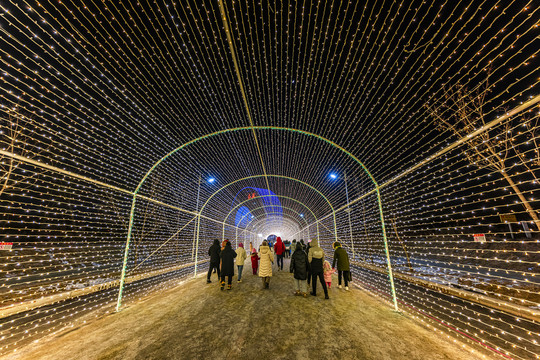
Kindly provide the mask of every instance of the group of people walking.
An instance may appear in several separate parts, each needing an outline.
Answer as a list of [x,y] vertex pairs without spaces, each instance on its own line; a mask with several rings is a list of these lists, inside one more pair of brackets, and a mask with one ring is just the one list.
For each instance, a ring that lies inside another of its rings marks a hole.
[[[350,270],[348,254],[338,241],[333,243],[334,254],[332,265],[325,259],[325,252],[319,245],[316,239],[305,245],[302,239],[297,243],[295,239],[290,245],[291,256],[290,271],[294,277],[295,288],[294,295],[307,297],[307,287],[311,283],[312,288],[311,295],[316,296],[317,292],[317,280],[318,278],[325,295],[325,299],[329,299],[328,290],[331,286],[332,275],[336,270],[337,264],[338,278],[338,288],[342,288],[342,279],[345,286],[345,290],[349,290],[348,285],[350,278]],[[231,290],[235,259],[238,270],[238,282],[241,282],[243,268],[248,256],[242,243],[238,244],[236,251],[232,249],[232,245],[228,239],[224,240],[222,244],[216,239],[208,252],[210,259],[210,264],[207,276],[207,283],[211,283],[211,275],[213,271],[217,273],[222,291],[225,287],[225,278],[227,278],[227,290]],[[272,250],[266,241],[263,241],[258,251],[250,245],[250,256],[254,275],[258,274],[262,281],[263,289],[269,289],[270,280],[272,276],[272,265],[274,261],[274,253],[276,254],[278,270],[283,270],[283,258],[286,251],[286,246],[278,236]]]

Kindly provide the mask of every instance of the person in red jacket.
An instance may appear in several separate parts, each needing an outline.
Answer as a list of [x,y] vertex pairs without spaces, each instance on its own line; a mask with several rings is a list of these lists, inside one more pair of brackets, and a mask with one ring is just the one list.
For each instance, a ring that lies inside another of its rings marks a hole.
[[259,258],[258,254],[255,248],[252,249],[251,257],[251,261],[252,265],[253,275],[257,275],[258,266],[258,262]]
[[283,260],[285,249],[285,247],[280,237],[277,237],[274,247],[275,254],[277,255],[277,262],[278,270],[283,270]]

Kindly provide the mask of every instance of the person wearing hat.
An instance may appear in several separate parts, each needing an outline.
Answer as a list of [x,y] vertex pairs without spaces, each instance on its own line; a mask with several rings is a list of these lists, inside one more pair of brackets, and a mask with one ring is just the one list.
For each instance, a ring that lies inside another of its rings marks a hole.
[[340,243],[336,241],[333,244],[334,252],[334,256],[332,264],[332,268],[336,268],[335,267],[337,261],[338,279],[338,288],[341,289],[342,287],[342,275],[343,277],[345,286],[345,290],[349,290],[348,284],[350,276],[350,271],[349,258],[347,253],[345,249],[343,249]]

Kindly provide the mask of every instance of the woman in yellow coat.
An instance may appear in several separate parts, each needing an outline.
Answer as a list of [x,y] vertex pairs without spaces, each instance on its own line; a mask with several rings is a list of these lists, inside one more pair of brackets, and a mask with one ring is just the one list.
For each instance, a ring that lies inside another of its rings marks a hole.
[[272,252],[269,247],[267,241],[263,241],[262,245],[260,246],[259,255],[260,259],[259,272],[259,277],[261,277],[263,284],[263,289],[268,289],[271,276],[272,276],[272,266],[274,259]]

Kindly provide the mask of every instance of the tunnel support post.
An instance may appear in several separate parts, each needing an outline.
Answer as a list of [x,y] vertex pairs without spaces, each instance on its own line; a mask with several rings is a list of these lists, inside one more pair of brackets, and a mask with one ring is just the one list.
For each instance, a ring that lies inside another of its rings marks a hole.
[[127,237],[124,254],[123,264],[122,268],[119,288],[119,292],[117,301],[116,312],[120,310],[124,284],[128,257],[130,240],[131,236],[134,218],[135,205],[136,201],[137,193],[136,191],[133,196],[132,204],[130,212],[130,218],[128,228],[128,232]]
[[[199,199],[202,178],[202,174],[199,175],[198,183],[198,187],[196,203],[196,207],[195,212],[197,213],[197,217],[198,215]],[[192,246],[192,251],[191,260],[193,261],[194,256],[194,252],[196,237],[196,230],[197,222],[195,222],[194,231],[193,241]]]
[[198,255],[199,236],[200,230],[200,211],[197,215],[197,225],[195,249],[195,253],[194,270],[194,277],[198,276],[197,275]]
[[379,190],[379,186],[375,183],[376,188],[377,198],[379,207],[380,215],[382,230],[383,239],[388,270],[388,274],[391,288],[392,297],[393,299],[394,309],[397,313],[399,311],[398,308],[395,288],[394,284],[393,275],[390,257],[387,238],[385,227],[383,211],[381,196]]
[[349,205],[349,199],[348,188],[347,184],[348,178],[346,173],[344,170],[344,178],[346,195],[347,207],[346,212],[347,210],[348,215],[349,229],[350,235],[351,247],[353,255],[353,259],[356,259],[354,247],[353,234],[352,230],[351,215],[351,209]]
[[335,241],[336,243],[338,240],[337,227],[336,216],[335,209],[332,208],[333,216],[334,229]]

